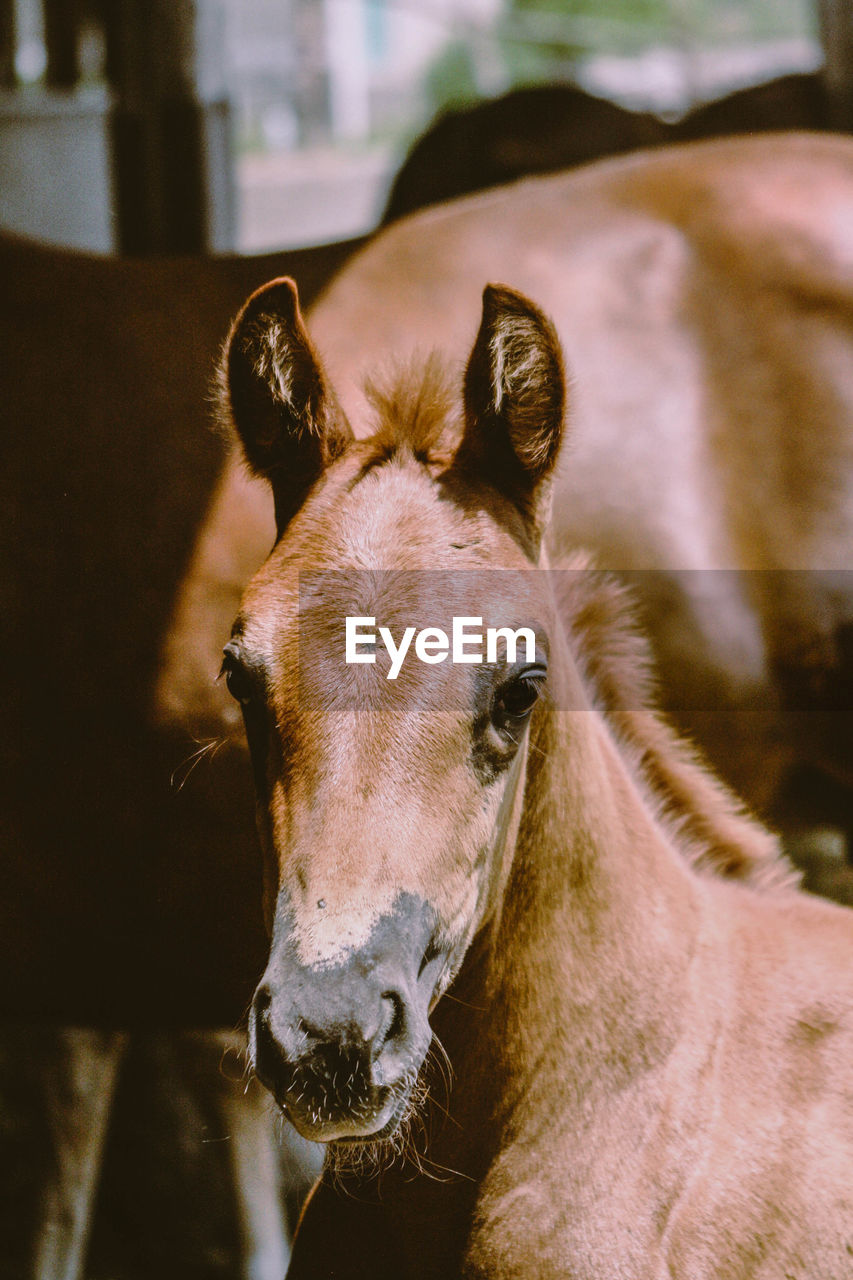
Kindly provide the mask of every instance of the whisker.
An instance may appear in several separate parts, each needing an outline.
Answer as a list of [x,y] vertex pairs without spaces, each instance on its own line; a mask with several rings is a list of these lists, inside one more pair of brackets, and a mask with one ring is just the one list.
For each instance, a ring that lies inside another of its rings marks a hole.
[[480,1012],[485,1012],[485,1007],[473,1004],[462,999],[448,991],[442,994],[442,1000],[451,1000],[467,1008]]
[[[218,737],[204,743],[180,764],[174,769],[170,777],[170,786],[178,791],[182,790],[192,772],[205,757],[213,758],[221,747],[225,745],[228,740],[224,737]],[[180,781],[176,781],[180,775]]]

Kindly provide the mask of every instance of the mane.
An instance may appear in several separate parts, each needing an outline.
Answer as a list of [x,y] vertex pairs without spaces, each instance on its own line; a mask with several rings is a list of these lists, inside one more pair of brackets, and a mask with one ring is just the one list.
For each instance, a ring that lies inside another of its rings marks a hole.
[[408,362],[393,365],[382,374],[365,382],[365,394],[374,413],[375,425],[371,440],[376,452],[376,460],[380,461],[403,451],[410,452],[422,462],[448,461],[459,440],[459,397],[460,379],[436,351],[425,357],[414,357]]
[[558,600],[572,649],[597,703],[617,737],[634,772],[657,808],[658,815],[693,869],[769,892],[797,887],[800,877],[782,852],[777,838],[764,828],[701,759],[700,753],[670,726],[656,705],[656,685],[649,643],[638,624],[635,606],[629,591],[611,575],[593,568],[588,556],[580,554],[555,566],[572,572],[555,572]]

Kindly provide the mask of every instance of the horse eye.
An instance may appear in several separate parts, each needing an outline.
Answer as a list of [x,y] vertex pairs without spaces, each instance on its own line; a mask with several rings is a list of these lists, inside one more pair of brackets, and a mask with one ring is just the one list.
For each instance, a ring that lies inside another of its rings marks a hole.
[[255,692],[251,676],[239,662],[233,650],[226,646],[220,671],[220,677],[224,675],[227,689],[233,698],[243,706],[251,702]]
[[538,668],[525,672],[497,692],[493,705],[492,718],[495,724],[499,727],[508,723],[520,721],[530,714],[540,694],[545,678],[545,671]]

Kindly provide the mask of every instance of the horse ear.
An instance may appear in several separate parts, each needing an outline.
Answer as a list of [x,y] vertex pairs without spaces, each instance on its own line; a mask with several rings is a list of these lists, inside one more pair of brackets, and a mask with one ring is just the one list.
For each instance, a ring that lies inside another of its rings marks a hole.
[[465,428],[457,459],[461,465],[483,476],[514,501],[537,524],[541,524],[541,501],[549,487],[547,482],[555,466],[563,434],[565,411],[565,380],[561,347],[553,324],[527,297],[503,285],[489,284],[484,290],[482,320],[465,375]]
[[300,310],[296,285],[290,278],[278,278],[265,285],[249,298],[234,322],[225,345],[220,378],[222,409],[237,431],[250,469],[269,480],[273,490],[279,534],[301,505],[311,486],[352,437],[351,431],[326,382],[326,378],[306,332]]

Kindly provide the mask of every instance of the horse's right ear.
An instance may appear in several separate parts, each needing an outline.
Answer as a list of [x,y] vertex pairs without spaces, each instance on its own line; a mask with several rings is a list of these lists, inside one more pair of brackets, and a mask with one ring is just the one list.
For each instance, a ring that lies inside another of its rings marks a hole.
[[315,481],[353,436],[326,382],[324,372],[310,342],[301,316],[296,285],[290,278],[279,278],[266,284],[249,298],[234,322],[226,342],[220,374],[220,401],[224,416],[232,422],[241,441],[248,464],[254,472],[268,479],[273,489],[279,534],[298,509]]
[[492,483],[514,501],[530,521],[534,533],[540,538],[546,520],[550,482],[564,433],[565,413],[565,377],[560,343],[554,325],[531,300],[506,286],[491,284],[484,289],[482,320],[465,374],[465,427],[456,463]]

